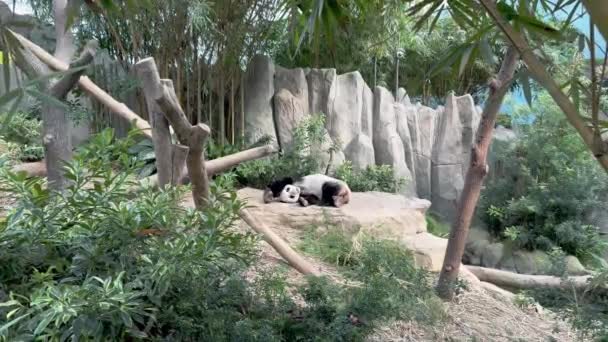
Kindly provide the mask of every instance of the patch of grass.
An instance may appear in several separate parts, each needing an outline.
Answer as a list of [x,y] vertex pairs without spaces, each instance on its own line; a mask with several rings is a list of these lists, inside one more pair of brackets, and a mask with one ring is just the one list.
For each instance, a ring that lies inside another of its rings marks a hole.
[[442,222],[431,214],[426,214],[427,231],[436,236],[443,238],[448,238],[450,231],[450,226]]
[[430,272],[414,267],[413,255],[398,242],[373,238],[360,232],[352,235],[330,224],[310,228],[305,233],[304,238],[299,247],[303,252],[338,266],[339,271],[349,280],[361,284],[343,290],[344,304],[347,309],[361,319],[373,325],[388,319],[405,320],[414,320],[427,323],[440,321],[445,316],[442,305],[431,286]]

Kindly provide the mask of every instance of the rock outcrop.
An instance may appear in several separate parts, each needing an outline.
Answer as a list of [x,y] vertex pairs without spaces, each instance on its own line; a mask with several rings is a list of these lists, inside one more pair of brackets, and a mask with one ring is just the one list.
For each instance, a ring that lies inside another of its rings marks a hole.
[[451,219],[461,192],[481,112],[470,95],[456,96],[452,94],[447,96],[445,107],[429,108],[418,103],[412,104],[407,92],[401,87],[395,95],[383,87],[377,87],[372,91],[358,71],[338,75],[335,69],[286,69],[275,65],[268,57],[256,56],[248,67],[245,94],[245,112],[246,134],[251,142],[265,134],[277,139],[282,148],[290,144],[293,129],[300,120],[311,114],[323,113],[330,143],[342,146],[333,159],[334,168],[337,161],[350,160],[356,168],[386,164],[393,166],[396,177],[408,179],[403,193],[432,201],[432,210],[446,219]]
[[[363,233],[376,238],[394,240],[400,242],[414,254],[417,266],[422,267],[437,273],[441,268],[448,240],[427,233],[425,214],[430,205],[429,200],[407,197],[402,195],[377,192],[353,193],[350,204],[339,208],[314,206],[302,207],[297,204],[275,203],[264,204],[262,200],[262,191],[250,188],[245,188],[238,191],[238,196],[247,203],[249,212],[279,234],[287,230],[292,231],[305,231],[311,224],[328,225],[351,234]],[[191,202],[190,196],[186,201]]]
[[[514,249],[501,242],[496,242],[492,241],[490,235],[482,229],[478,228],[472,228],[468,238],[463,257],[463,263],[468,265],[479,266],[490,268],[495,268],[522,274],[541,275],[550,275],[558,269],[555,263],[547,253],[539,250],[533,251],[529,251]],[[572,276],[589,274],[585,268],[575,256],[567,256],[561,261],[567,274]]]
[[245,130],[248,142],[252,143],[264,136],[269,136],[276,141],[277,137],[273,117],[273,98],[275,94],[274,79],[275,68],[274,64],[270,58],[262,55],[258,55],[253,57],[247,69],[245,85]]

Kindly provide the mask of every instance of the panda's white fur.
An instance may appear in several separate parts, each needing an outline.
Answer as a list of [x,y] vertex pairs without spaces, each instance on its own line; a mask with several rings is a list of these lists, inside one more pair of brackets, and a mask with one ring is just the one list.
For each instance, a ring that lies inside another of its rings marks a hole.
[[281,192],[279,198],[280,201],[286,203],[294,203],[298,202],[300,196],[300,192],[301,192],[300,188],[294,185],[286,185]]
[[351,191],[345,182],[323,174],[312,174],[294,180],[290,177],[272,181],[265,189],[263,195],[264,204],[278,201],[288,203],[298,202],[303,206],[307,206],[311,204],[330,205],[331,206],[340,207],[350,202]]
[[300,188],[302,193],[310,194],[315,196],[320,199],[322,198],[323,194],[322,188],[325,183],[330,182],[335,182],[339,184],[345,185],[346,184],[342,181],[334,178],[323,174],[313,174],[302,177],[301,179],[295,181],[294,185]]

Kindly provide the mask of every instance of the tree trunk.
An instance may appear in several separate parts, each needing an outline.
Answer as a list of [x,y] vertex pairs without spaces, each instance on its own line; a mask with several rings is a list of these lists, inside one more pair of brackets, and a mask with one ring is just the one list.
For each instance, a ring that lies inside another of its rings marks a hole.
[[483,110],[481,120],[477,132],[477,138],[471,153],[470,165],[466,175],[464,187],[458,205],[457,217],[453,221],[442,268],[437,288],[438,293],[443,299],[451,300],[453,296],[454,285],[458,275],[468,231],[479,197],[484,178],[489,170],[486,161],[487,154],[491,141],[495,123],[498,112],[511,83],[517,63],[518,55],[514,47],[510,46],[503,60],[497,79],[492,80],[490,87],[490,94]]
[[220,146],[224,146],[226,142],[226,128],[225,105],[225,88],[223,67],[220,67],[220,71],[218,79],[218,105],[219,125],[218,129]]
[[548,72],[543,64],[536,56],[524,37],[511,26],[499,13],[493,0],[480,0],[480,2],[490,16],[521,55],[521,57],[534,79],[546,89],[563,112],[570,123],[577,131],[600,164],[608,173],[608,142],[598,141],[595,137],[593,130],[588,126],[579,113],[576,107]]
[[[156,159],[155,160],[158,178],[158,184],[161,189],[171,183],[173,170],[172,159],[172,143],[169,123],[157,103],[153,100],[154,92],[154,86],[152,82],[154,75],[159,74],[154,61],[149,59],[145,59],[135,64],[135,71],[142,86],[152,128],[152,137]],[[183,166],[179,165],[180,169]]]
[[[43,128],[42,133],[42,137],[45,155],[48,184],[50,188],[60,191],[64,189],[67,184],[64,174],[64,163],[71,161],[72,158],[71,123],[65,108],[59,107],[52,103],[47,103],[44,107],[42,113]],[[49,95],[58,100],[63,102],[71,89],[72,89],[86,69],[81,69],[65,76],[50,88]],[[96,42],[87,44],[80,58],[70,65],[70,69],[80,68],[87,65],[92,62],[97,45]]]

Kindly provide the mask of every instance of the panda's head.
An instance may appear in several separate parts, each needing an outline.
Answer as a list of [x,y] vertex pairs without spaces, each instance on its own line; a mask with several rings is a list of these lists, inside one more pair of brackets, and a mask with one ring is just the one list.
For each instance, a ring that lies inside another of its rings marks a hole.
[[283,188],[279,196],[279,200],[282,202],[287,203],[296,203],[298,200],[300,196],[300,192],[301,192],[300,188],[296,186],[288,184]]

